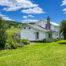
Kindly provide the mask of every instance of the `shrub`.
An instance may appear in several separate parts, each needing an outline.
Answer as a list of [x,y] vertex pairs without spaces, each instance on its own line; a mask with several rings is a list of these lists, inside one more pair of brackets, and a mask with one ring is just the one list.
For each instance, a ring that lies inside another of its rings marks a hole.
[[6,33],[8,34],[7,37],[5,48],[8,49],[15,49],[20,46],[22,46],[19,41],[19,37],[20,31],[18,28],[11,27],[10,29],[7,29]]
[[6,40],[5,48],[8,49],[16,49],[17,48],[19,44],[18,45],[17,41],[13,40],[10,36],[10,38]]
[[60,44],[66,44],[66,40],[62,40],[57,42]]
[[58,41],[63,40],[65,40],[63,38],[59,37],[57,39]]
[[46,39],[46,43],[50,43],[55,41],[52,39]]
[[54,39],[44,39],[43,42],[48,43],[54,42]]
[[47,43],[56,42],[60,40],[58,39],[48,38],[50,39],[45,39],[41,42]]
[[30,41],[26,39],[21,39],[20,42],[21,43],[25,45],[30,44]]
[[57,39],[53,39],[54,42],[57,42],[59,40]]

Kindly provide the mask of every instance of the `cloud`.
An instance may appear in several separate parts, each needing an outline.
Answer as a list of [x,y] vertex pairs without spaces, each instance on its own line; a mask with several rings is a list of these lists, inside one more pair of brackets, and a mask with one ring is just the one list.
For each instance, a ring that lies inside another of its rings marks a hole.
[[66,14],[66,12],[63,13]]
[[36,22],[39,20],[35,20],[27,19],[29,20],[24,20],[21,22],[25,23]]
[[[61,6],[66,6],[66,0],[63,0]],[[65,15],[66,13],[66,9],[65,7],[62,11],[64,12]]]
[[6,20],[15,21],[11,19],[5,15],[4,15],[0,13],[0,17],[1,17],[5,20]]
[[32,18],[35,17],[33,15],[29,15],[27,16],[23,16],[23,18],[30,18],[28,17]]
[[[38,4],[35,4],[30,1],[32,0],[0,0],[0,6],[7,6],[3,8],[3,10],[8,11],[15,11],[23,8],[24,9],[24,10],[22,10],[23,13],[27,13],[30,14],[28,13],[37,14],[45,13],[42,8],[39,7]],[[26,9],[25,10],[24,8],[28,8]]]
[[65,11],[66,11],[66,7],[65,9],[62,10]]
[[22,11],[23,13],[30,14],[37,14],[46,13],[43,11],[44,10],[39,7],[33,7],[35,8],[31,8],[23,10]]
[[23,18],[29,18],[27,16],[23,16]]
[[0,0],[0,6],[6,6],[4,9],[4,10],[9,11],[14,11],[18,10],[22,8],[26,8],[37,7],[38,5],[37,4],[33,4],[30,0]]
[[28,17],[35,17],[32,15],[28,15]]
[[64,14],[66,14],[66,8],[63,9]]
[[66,12],[63,13],[66,14]]
[[63,0],[61,6],[62,6],[66,5],[66,0]]

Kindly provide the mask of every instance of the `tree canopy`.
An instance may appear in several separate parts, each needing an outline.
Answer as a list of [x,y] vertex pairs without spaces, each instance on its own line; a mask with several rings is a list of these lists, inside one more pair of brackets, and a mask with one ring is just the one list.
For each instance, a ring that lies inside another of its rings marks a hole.
[[6,33],[7,26],[5,22],[3,20],[1,16],[0,19],[0,49],[4,48],[5,47],[6,37],[7,36]]
[[66,39],[66,20],[62,20],[60,27],[60,32],[63,32],[64,39]]

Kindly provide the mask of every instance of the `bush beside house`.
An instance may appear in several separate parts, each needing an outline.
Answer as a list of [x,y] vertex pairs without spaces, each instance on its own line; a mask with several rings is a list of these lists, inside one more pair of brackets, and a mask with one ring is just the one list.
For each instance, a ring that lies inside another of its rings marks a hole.
[[30,41],[26,39],[21,39],[20,42],[25,45],[30,44]]
[[12,27],[6,30],[7,35],[8,34],[5,46],[6,49],[15,49],[19,47],[21,47],[30,43],[30,41],[25,39],[20,40],[20,29],[19,28],[15,28],[13,25]]
[[66,44],[66,40],[62,40],[57,42],[60,44]]

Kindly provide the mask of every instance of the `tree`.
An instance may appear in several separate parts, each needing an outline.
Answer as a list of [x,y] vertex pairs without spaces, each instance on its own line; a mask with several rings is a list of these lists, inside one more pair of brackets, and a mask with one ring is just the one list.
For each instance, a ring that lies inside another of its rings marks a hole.
[[16,49],[19,45],[20,32],[20,29],[19,28],[15,28],[13,25],[12,27],[6,30],[7,35],[8,34],[5,47],[7,49]]
[[63,20],[61,23],[60,28],[60,32],[63,32],[64,39],[66,40],[66,20]]
[[6,41],[6,30],[7,28],[5,22],[2,18],[1,16],[0,19],[0,49],[4,49]]

